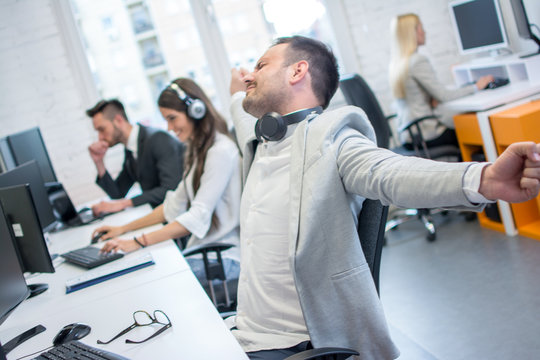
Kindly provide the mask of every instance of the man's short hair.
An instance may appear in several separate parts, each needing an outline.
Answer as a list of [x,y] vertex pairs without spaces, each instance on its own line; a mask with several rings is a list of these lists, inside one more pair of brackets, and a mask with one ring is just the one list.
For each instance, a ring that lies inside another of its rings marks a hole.
[[321,102],[323,109],[326,109],[331,99],[337,90],[339,83],[339,75],[337,61],[331,49],[327,45],[317,40],[298,35],[290,37],[282,37],[275,40],[272,46],[283,44],[289,44],[286,53],[286,66],[305,59],[309,64],[309,71],[312,81],[312,89],[315,95]]
[[111,99],[109,100],[101,100],[95,105],[91,108],[86,111],[87,116],[92,117],[101,112],[105,118],[112,121],[114,117],[119,113],[124,119],[128,120],[123,104],[117,99]]

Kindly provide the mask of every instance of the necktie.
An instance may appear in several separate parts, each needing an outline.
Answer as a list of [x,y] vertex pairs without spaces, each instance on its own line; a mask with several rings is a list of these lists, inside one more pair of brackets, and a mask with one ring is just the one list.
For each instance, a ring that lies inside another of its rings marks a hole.
[[125,152],[125,160],[127,167],[128,171],[130,172],[133,177],[136,177],[137,172],[137,166],[136,161],[131,150],[126,149]]

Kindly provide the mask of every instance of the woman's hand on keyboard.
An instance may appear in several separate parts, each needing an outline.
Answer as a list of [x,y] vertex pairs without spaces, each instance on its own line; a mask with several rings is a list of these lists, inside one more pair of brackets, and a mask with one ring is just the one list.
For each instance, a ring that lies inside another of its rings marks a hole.
[[122,226],[116,226],[104,225],[94,230],[92,234],[92,238],[96,236],[97,234],[102,233],[104,234],[100,237],[100,240],[108,240],[116,237],[123,234],[125,232]]
[[101,249],[102,252],[111,252],[111,251],[115,252],[119,251],[130,252],[142,247],[132,239],[124,239],[114,238],[114,239],[107,241]]

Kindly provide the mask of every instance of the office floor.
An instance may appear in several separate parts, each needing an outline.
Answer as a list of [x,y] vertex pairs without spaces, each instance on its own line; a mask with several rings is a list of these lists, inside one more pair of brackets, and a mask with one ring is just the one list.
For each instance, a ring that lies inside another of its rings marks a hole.
[[480,227],[477,221],[466,222],[463,216],[451,211],[447,216],[437,215],[435,219],[438,226],[437,240],[433,243],[427,242],[419,222],[413,221],[402,225],[398,230],[387,233],[387,244],[383,250],[380,281],[381,297],[394,340],[402,352],[400,360],[521,359],[540,359],[540,241],[518,236],[512,237]]

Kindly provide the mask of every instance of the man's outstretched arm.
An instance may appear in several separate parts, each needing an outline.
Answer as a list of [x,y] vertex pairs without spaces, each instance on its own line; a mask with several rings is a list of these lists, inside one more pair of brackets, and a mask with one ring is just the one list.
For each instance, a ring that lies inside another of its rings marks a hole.
[[493,200],[501,199],[508,202],[517,203],[526,201],[536,197],[540,189],[540,145],[533,142],[522,142],[512,144],[500,155],[494,163],[484,168],[481,178],[479,191],[485,198]]

